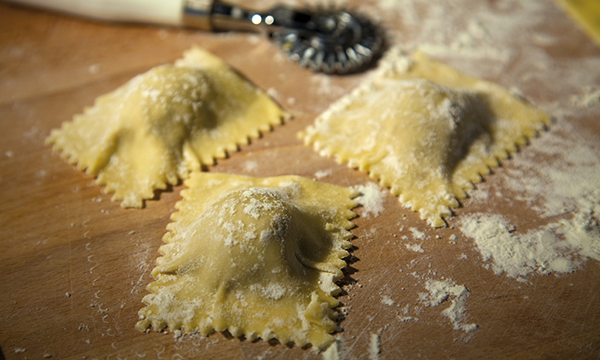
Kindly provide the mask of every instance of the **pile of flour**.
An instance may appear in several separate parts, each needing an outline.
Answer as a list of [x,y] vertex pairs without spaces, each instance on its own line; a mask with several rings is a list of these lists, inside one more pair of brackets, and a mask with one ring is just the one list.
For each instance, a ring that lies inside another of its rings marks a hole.
[[588,259],[600,260],[600,232],[598,228],[598,217],[600,213],[600,149],[587,141],[567,121],[558,121],[551,131],[532,141],[530,148],[514,157],[506,168],[499,185],[481,184],[480,189],[472,192],[473,202],[488,202],[489,193],[502,197],[506,192],[513,201],[523,203],[537,214],[541,225],[525,231],[519,231],[504,215],[489,213],[477,213],[460,217],[460,229],[465,235],[474,239],[483,258],[496,274],[506,273],[509,277],[525,276],[536,271],[543,274],[572,272]]

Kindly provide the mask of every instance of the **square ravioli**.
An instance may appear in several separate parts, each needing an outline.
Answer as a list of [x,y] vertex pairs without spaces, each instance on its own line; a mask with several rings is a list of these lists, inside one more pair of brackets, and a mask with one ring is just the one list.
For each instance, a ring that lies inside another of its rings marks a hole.
[[268,131],[272,125],[280,124],[286,114],[274,101],[239,75],[220,59],[195,46],[173,65],[161,65],[135,77],[121,87],[96,99],[94,106],[85,109],[83,114],[74,116],[73,121],[64,123],[60,129],[53,130],[46,141],[67,160],[88,173],[97,176],[97,183],[105,186],[105,193],[114,192],[113,200],[122,200],[121,207],[142,207],[144,199],[153,198],[155,189],[165,189],[167,183],[175,185],[180,178],[186,179],[190,172],[200,170],[202,165],[212,165],[215,158],[224,158],[227,151],[236,151],[239,144],[247,144],[249,139],[259,137],[261,131]]
[[337,312],[333,309],[340,303],[333,297],[341,291],[335,282],[343,277],[342,269],[352,235],[348,230],[355,225],[349,220],[357,215],[351,210],[358,204],[351,199],[358,194],[355,190],[295,176],[263,178],[211,173],[195,173],[184,183],[190,188],[181,192],[184,199],[175,205],[179,211],[173,214],[160,251],[162,255],[151,273],[156,280],[148,285],[149,294],[142,300],[147,306],[139,310],[140,320],[135,327],[143,331],[151,327],[158,331],[168,327],[173,331],[198,332],[207,335],[214,331],[228,331],[234,336],[244,336],[251,340],[259,338],[304,346],[310,343],[321,350],[334,340],[331,333],[337,330]]
[[346,162],[351,166],[367,172],[399,197],[400,202],[414,211],[419,211],[422,218],[435,227],[446,226],[443,218],[451,215],[451,209],[459,206],[458,200],[466,198],[466,191],[482,180],[481,176],[489,173],[491,167],[499,166],[498,160],[506,159],[509,153],[517,151],[517,145],[524,145],[550,122],[548,115],[513,95],[501,86],[468,76],[419,52],[408,58],[397,48],[389,51],[377,72],[352,93],[338,101],[316,119],[315,123],[299,134],[307,145],[311,145],[322,155],[335,157],[338,162]]

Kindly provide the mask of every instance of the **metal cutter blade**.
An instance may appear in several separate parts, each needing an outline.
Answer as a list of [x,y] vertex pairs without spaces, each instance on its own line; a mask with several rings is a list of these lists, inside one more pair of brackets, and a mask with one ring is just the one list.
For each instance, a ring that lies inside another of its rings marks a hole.
[[372,62],[382,49],[383,37],[378,28],[366,17],[348,10],[337,8],[307,8],[302,10],[283,5],[277,5],[264,13],[246,9],[217,0],[186,0],[184,12],[184,24],[206,30],[225,31],[235,30],[261,32],[265,32],[280,46],[290,59],[314,71],[332,74],[345,74],[359,71]]

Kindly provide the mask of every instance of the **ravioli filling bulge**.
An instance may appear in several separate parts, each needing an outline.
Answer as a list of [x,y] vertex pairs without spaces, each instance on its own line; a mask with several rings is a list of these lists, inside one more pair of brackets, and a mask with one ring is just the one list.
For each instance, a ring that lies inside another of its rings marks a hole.
[[[343,276],[341,269],[347,264],[341,259],[347,255],[348,240],[352,235],[346,230],[354,225],[347,220],[355,215],[350,209],[357,204],[349,199],[356,194],[351,190],[298,177],[271,178],[263,179],[221,174],[194,174],[190,180],[179,211],[170,226],[160,251],[164,256],[157,260],[158,266],[151,272],[156,280],[147,287],[152,293],[143,299],[148,306],[140,311],[141,320],[136,327],[143,330],[151,326],[158,331],[168,326],[173,330],[199,331],[205,334],[227,330],[235,336],[243,335],[248,338],[277,339],[283,343],[293,342],[301,346],[311,343],[319,349],[329,344],[334,338],[329,334],[337,329],[335,308],[339,303],[333,296],[341,290],[333,283]],[[337,207],[329,207],[319,204],[319,197],[328,194],[330,203],[338,202]]]
[[392,55],[381,64],[381,69],[356,90],[333,105],[300,135],[307,145],[311,145],[323,155],[335,157],[339,161],[368,172],[399,197],[400,202],[416,211],[434,227],[445,226],[443,218],[451,215],[451,209],[459,206],[458,200],[466,198],[468,191],[488,173],[490,167],[498,166],[498,160],[507,159],[508,153],[517,151],[517,145],[523,145],[550,121],[547,115],[512,95],[500,86],[471,77],[418,53],[401,67],[401,61],[407,61],[406,57],[392,57],[399,52],[391,51]]
[[105,192],[114,192],[113,200],[122,200],[122,207],[142,207],[144,199],[153,198],[155,189],[165,189],[167,184],[177,185],[178,180],[188,178],[190,171],[200,171],[202,165],[212,165],[215,158],[224,158],[227,152],[236,151],[239,144],[247,144],[249,139],[258,137],[260,131],[268,131],[272,125],[279,124],[285,115],[284,111],[267,96],[233,71],[220,59],[199,48],[192,48],[174,65],[161,65],[135,77],[123,86],[97,99],[94,105],[53,131],[46,141],[66,159],[88,173],[96,176],[99,184],[106,185]]

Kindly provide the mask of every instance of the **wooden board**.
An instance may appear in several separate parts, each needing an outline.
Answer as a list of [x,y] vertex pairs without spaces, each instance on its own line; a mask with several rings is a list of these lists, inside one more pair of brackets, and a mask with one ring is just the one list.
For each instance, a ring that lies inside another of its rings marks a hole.
[[[52,358],[119,358],[310,359],[322,357],[317,351],[261,341],[252,342],[217,333],[207,337],[185,337],[175,340],[172,334],[142,333],[133,329],[160,245],[182,185],[162,191],[141,210],[119,208],[91,179],[64,161],[43,144],[48,132],[92,104],[95,98],[154,66],[173,61],[195,43],[217,54],[261,88],[272,94],[294,117],[207,171],[263,176],[295,174],[314,178],[318,170],[328,173],[320,180],[348,187],[372,182],[367,175],[319,156],[295,137],[327,106],[359,84],[365,73],[346,77],[317,75],[286,60],[266,38],[245,34],[216,34],[149,26],[100,23],[4,4],[0,4],[0,267],[0,359]],[[600,263],[588,260],[579,271],[560,276],[531,274],[525,284],[486,269],[475,244],[454,226],[463,215],[489,211],[510,215],[518,227],[536,226],[541,220],[533,218],[527,204],[490,194],[489,204],[466,200],[446,228],[433,230],[389,194],[384,200],[385,211],[377,217],[358,216],[356,223],[353,254],[340,299],[346,315],[340,324],[345,358],[368,359],[372,334],[379,335],[380,359],[510,358],[515,359],[588,359],[600,357]],[[600,50],[553,4],[542,0],[533,11],[535,18],[511,18],[520,11],[518,2],[466,0],[449,4],[406,3],[405,9],[390,9],[390,1],[366,2],[360,5],[387,29],[390,43],[427,44],[434,55],[468,73],[520,89],[530,99],[550,109],[569,105],[570,96],[587,86],[599,86],[599,73],[581,74],[570,67],[600,57]],[[450,279],[467,287],[471,294],[466,303],[468,319],[480,328],[468,334],[454,329],[442,312],[449,304],[429,308],[418,300],[426,279]],[[452,45],[474,20],[488,26],[505,22],[525,35],[507,39],[484,57]],[[557,121],[568,121],[594,138],[600,137],[598,105]],[[422,253],[409,251],[402,239],[411,227],[427,234]],[[486,186],[500,186],[503,173],[512,167],[508,161],[485,180]],[[533,45],[553,66],[540,67],[541,62],[525,56]],[[403,321],[405,305],[419,321]],[[441,19],[440,12],[447,15],[446,22],[424,20]]]

